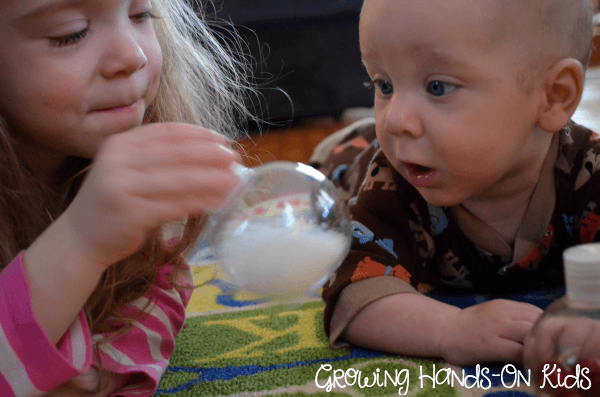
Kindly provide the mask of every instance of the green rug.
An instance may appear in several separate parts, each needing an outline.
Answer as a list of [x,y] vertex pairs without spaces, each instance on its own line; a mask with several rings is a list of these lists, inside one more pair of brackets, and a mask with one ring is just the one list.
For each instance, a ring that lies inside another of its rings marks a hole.
[[[330,349],[323,328],[323,302],[318,298],[292,303],[262,302],[232,291],[232,286],[218,277],[195,291],[188,309],[187,326],[178,337],[176,350],[155,396],[185,397],[210,396],[385,396],[403,395],[422,397],[533,397],[536,389],[523,383],[528,376],[523,369],[507,364],[460,368],[437,361],[395,356],[361,349]],[[197,284],[210,279],[212,266],[195,268]],[[473,303],[482,298],[475,297]]]

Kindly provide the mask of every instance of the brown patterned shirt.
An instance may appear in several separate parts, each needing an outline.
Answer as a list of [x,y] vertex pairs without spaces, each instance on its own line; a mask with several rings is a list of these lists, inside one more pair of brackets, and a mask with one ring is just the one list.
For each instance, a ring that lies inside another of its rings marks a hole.
[[333,180],[348,202],[354,228],[354,237],[350,253],[325,287],[322,296],[326,303],[325,328],[333,347],[343,347],[345,343],[337,340],[351,320],[364,308],[376,300],[397,293],[422,293],[435,289],[492,293],[506,293],[511,291],[563,284],[562,251],[569,246],[599,240],[600,214],[600,136],[572,121],[554,137],[538,182],[526,211],[513,248],[491,228],[460,205],[442,208],[428,204],[415,189],[394,169],[378,146],[373,119],[364,119],[331,136],[318,146],[311,159],[311,164]]

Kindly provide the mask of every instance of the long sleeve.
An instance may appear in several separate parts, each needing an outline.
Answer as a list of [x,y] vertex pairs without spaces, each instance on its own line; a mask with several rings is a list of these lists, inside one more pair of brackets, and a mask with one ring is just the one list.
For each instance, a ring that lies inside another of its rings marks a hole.
[[[429,215],[426,203],[412,191],[386,160],[382,152],[378,152],[370,164],[357,196],[348,201],[353,223],[353,238],[351,250],[328,284],[324,288],[322,296],[326,303],[325,314],[325,330],[329,337],[332,347],[341,347],[337,340],[347,326],[360,311],[375,301],[387,296],[399,293],[417,293],[420,282],[424,281],[424,270],[434,254],[433,239],[429,232]],[[403,200],[398,199],[401,190]]]
[[[121,338],[110,341],[110,335],[91,335],[84,313],[80,312],[77,319],[55,347],[34,316],[29,287],[22,265],[22,253],[0,275],[0,395],[4,397],[31,397],[42,396],[76,376],[84,374],[92,367],[98,367],[93,354],[94,345],[98,344],[103,368],[117,374],[129,375],[133,380],[110,396],[152,396],[175,348],[175,336],[182,330],[185,319],[185,308],[191,296],[191,289],[178,290],[168,282],[172,267],[167,265],[161,267],[157,281],[150,294],[121,309],[126,313],[135,314],[151,300],[145,312],[134,321],[132,330]],[[177,279],[180,285],[192,286],[193,277],[189,268]]]
[[[191,297],[192,289],[184,289],[178,290],[167,281],[172,270],[172,266],[163,266],[152,292],[146,296],[137,300],[130,305],[123,308],[124,313],[136,313],[148,303],[151,297],[150,305],[143,314],[133,323],[134,327],[128,334],[110,343],[110,335],[93,335],[94,342],[100,342],[101,361],[104,367],[115,373],[135,376],[134,380],[111,395],[111,397],[124,396],[152,396],[157,389],[160,379],[167,367],[175,347],[175,338],[183,328],[185,320],[185,309]],[[179,285],[191,287],[193,283],[193,275],[189,267],[177,280]]]
[[428,219],[428,209],[414,191],[391,166],[380,150],[375,131],[375,120],[370,118],[359,121],[332,135],[318,145],[308,162],[327,176],[334,184],[348,203],[353,222],[354,236],[351,249],[344,261],[323,289],[323,298],[326,303],[325,314],[325,329],[332,347],[346,346],[338,338],[349,323],[362,309],[377,300],[389,295],[407,292],[416,294],[424,262],[433,256],[433,242],[424,224]]
[[85,372],[92,362],[92,346],[89,328],[83,310],[56,346],[51,341],[34,316],[29,286],[22,264],[22,252],[0,275],[0,395],[8,397],[31,397],[40,396],[52,390],[72,378]]

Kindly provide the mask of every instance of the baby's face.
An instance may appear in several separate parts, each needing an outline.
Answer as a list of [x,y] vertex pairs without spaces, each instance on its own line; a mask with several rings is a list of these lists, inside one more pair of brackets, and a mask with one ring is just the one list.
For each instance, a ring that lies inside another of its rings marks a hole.
[[537,117],[543,97],[535,88],[528,94],[519,83],[519,72],[524,69],[521,55],[508,41],[501,38],[493,2],[468,0],[366,0],[360,23],[360,44],[365,64],[374,86],[377,135],[382,149],[399,173],[415,186],[426,200],[435,205],[452,205],[489,196],[503,195],[512,188],[511,183],[541,156],[548,134],[537,130]]
[[66,155],[93,157],[104,139],[111,134],[121,132],[141,124],[145,111],[156,94],[162,65],[162,56],[148,12],[152,10],[151,0],[0,0],[0,112],[27,146],[41,155],[52,154],[59,158]]

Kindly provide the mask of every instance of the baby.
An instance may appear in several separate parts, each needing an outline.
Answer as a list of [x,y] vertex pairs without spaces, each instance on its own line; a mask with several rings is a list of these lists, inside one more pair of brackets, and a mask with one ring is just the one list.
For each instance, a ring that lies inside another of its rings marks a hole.
[[497,299],[462,309],[423,295],[433,289],[496,294],[562,284],[561,252],[568,246],[600,240],[600,209],[599,136],[570,121],[582,97],[585,70],[592,48],[591,6],[589,0],[474,1],[470,0],[365,0],[360,20],[360,43],[363,59],[375,91],[375,120],[364,120],[322,142],[311,160],[345,192],[354,223],[354,242],[350,253],[324,289],[326,330],[334,347],[352,344],[399,354],[440,357],[453,364],[464,365],[493,361],[523,362],[524,340],[543,310],[528,303]]

